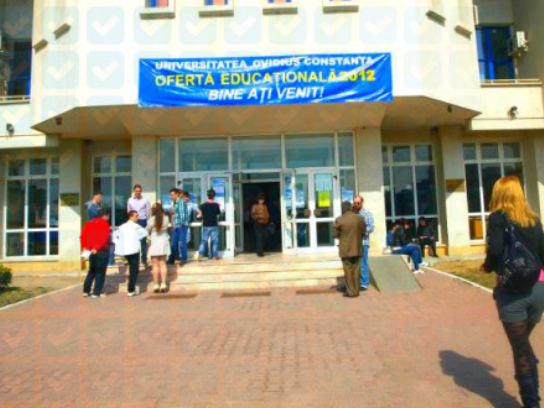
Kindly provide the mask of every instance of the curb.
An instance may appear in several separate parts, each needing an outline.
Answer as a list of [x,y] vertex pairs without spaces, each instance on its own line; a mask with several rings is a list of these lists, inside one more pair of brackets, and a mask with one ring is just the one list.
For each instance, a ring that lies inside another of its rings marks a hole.
[[55,294],[61,292],[69,290],[82,285],[79,283],[70,286],[53,291],[40,295],[26,299],[20,301],[12,304],[1,307],[0,308],[0,312],[4,310],[10,309],[17,306],[27,303],[34,300]]
[[451,278],[451,279],[460,281],[465,283],[482,290],[488,293],[492,294],[493,292],[492,290],[483,286],[466,279],[447,272],[444,272],[434,268],[430,267],[423,267],[426,271],[430,271],[438,274],[444,276]]

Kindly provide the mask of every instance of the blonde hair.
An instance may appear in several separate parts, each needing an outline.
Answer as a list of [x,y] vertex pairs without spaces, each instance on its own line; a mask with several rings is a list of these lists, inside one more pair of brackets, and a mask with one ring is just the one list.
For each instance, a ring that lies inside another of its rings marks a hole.
[[518,178],[514,176],[507,176],[500,179],[494,184],[490,206],[490,212],[502,211],[513,223],[522,227],[532,227],[536,225],[538,218],[537,214],[533,211],[527,201],[521,184]]

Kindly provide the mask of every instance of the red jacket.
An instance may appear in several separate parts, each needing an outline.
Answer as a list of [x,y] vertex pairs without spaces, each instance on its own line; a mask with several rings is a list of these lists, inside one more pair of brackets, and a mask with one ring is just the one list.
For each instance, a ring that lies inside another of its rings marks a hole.
[[110,225],[104,218],[95,218],[84,225],[81,236],[81,244],[84,249],[95,250],[109,250],[110,230]]

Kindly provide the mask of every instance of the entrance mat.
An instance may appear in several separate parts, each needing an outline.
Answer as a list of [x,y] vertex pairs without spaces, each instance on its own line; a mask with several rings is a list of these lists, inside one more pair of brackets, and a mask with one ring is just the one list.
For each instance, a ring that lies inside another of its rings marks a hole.
[[302,290],[297,290],[296,293],[298,295],[305,295],[324,294],[337,294],[340,292],[336,289],[300,289]]
[[408,265],[399,254],[389,256],[371,257],[369,260],[369,265],[372,278],[378,290],[384,293],[413,293],[421,291],[421,287],[413,275]]
[[227,293],[222,293],[221,298],[229,298],[248,297],[262,297],[271,296],[271,292],[225,292]]
[[161,295],[159,294],[146,297],[145,300],[164,300],[185,299],[191,299],[195,298],[198,294],[194,293],[192,294],[165,294]]

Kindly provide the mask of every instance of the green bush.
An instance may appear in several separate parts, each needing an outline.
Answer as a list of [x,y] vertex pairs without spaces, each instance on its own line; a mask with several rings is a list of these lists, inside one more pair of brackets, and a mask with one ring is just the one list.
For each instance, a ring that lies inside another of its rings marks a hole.
[[1,264],[0,265],[0,288],[8,288],[10,285],[12,281],[12,269]]

